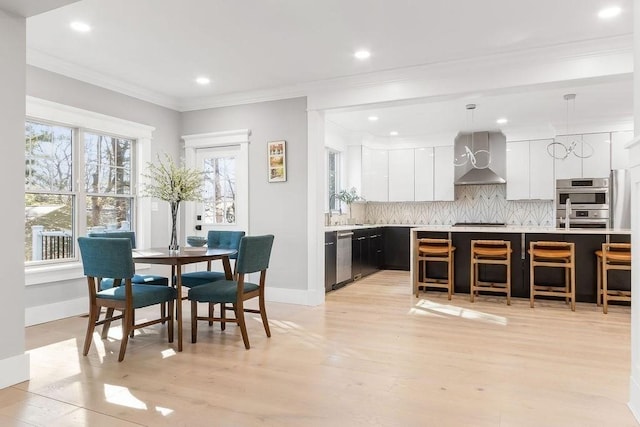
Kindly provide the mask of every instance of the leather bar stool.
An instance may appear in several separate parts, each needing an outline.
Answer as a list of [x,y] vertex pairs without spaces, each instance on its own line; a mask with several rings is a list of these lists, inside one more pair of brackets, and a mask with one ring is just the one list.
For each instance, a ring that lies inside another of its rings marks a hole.
[[[448,294],[448,298],[450,301],[454,290],[454,253],[455,249],[450,239],[439,239],[426,238],[422,239],[418,239],[417,251],[418,269],[418,281],[415,287],[416,298],[418,297],[420,286],[426,290],[428,287],[446,289]],[[438,277],[428,276],[428,263],[446,263],[446,277]]]
[[[502,240],[471,240],[471,247],[470,300],[472,303],[480,291],[494,292],[506,294],[507,301],[507,305],[510,305],[511,299],[511,242]],[[480,265],[504,265],[506,269],[504,282],[484,281],[480,279],[479,268]]]
[[[535,242],[530,242],[530,247],[529,251],[530,259],[530,306],[534,308],[534,297],[539,296],[564,297],[567,303],[570,303],[571,310],[575,312],[575,244],[571,242],[539,241]],[[536,267],[545,267],[560,268],[564,269],[564,285],[540,283],[536,283],[535,278]]]
[[603,309],[603,313],[608,314],[608,301],[620,301],[631,302],[631,290],[627,290],[609,289],[609,270],[620,270],[631,271],[631,244],[627,243],[603,243],[601,250],[596,251],[597,263],[597,303],[598,307],[602,303]]

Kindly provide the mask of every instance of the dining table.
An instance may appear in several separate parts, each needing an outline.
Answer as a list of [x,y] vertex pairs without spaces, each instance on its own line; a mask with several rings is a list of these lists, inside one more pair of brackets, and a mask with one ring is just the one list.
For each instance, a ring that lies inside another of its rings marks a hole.
[[135,263],[171,265],[171,277],[175,277],[175,286],[177,293],[176,315],[177,327],[177,341],[178,352],[182,351],[183,334],[182,327],[182,285],[181,274],[183,265],[218,260],[222,261],[223,266],[226,278],[230,280],[233,278],[229,257],[237,253],[235,249],[196,247],[184,247],[176,251],[165,248],[133,249],[133,259]]

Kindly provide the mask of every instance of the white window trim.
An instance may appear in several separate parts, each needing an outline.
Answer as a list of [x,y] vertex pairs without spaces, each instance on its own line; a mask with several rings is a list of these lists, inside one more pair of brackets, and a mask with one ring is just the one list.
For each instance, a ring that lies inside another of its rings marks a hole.
[[[197,149],[231,146],[235,146],[239,147],[239,154],[238,161],[246,166],[245,167],[248,174],[248,150],[250,131],[246,129],[187,135],[183,136],[185,151],[185,164],[189,167],[195,167],[196,161],[196,153]],[[236,183],[238,190],[238,206],[245,206],[247,211],[243,216],[245,220],[239,220],[234,226],[249,233],[249,184],[248,176],[244,177],[238,175]],[[192,203],[187,203],[185,207],[185,214],[187,219],[185,223],[187,229],[192,229],[195,216],[195,205]]]
[[[136,204],[136,242],[141,247],[149,246],[151,231],[151,202],[149,198],[138,197],[137,192],[143,179],[141,174],[150,159],[152,134],[155,129],[154,127],[98,113],[38,98],[26,96],[26,119],[31,120],[42,120],[59,123],[66,126],[121,136],[136,140],[136,163],[135,168],[137,185],[134,196],[137,197]],[[76,262],[59,263],[48,265],[38,265],[25,267],[25,282],[26,286],[80,278],[84,276],[81,261]],[[81,178],[76,177],[76,186]],[[76,243],[76,254],[78,254]]]

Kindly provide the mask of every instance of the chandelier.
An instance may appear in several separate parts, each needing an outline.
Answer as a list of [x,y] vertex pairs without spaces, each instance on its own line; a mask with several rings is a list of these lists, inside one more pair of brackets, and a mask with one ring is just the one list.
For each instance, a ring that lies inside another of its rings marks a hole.
[[491,160],[491,155],[489,151],[484,149],[474,150],[473,114],[477,104],[468,104],[464,107],[469,111],[471,116],[471,138],[470,145],[464,145],[464,153],[460,154],[460,158],[454,158],[454,166],[463,166],[469,163],[476,169],[484,169],[490,166]]
[[594,149],[588,142],[582,141],[578,141],[576,138],[577,135],[569,135],[569,105],[571,101],[573,104],[573,108],[575,111],[575,102],[576,94],[565,94],[563,97],[566,103],[566,127],[565,132],[569,140],[565,142],[558,141],[557,138],[547,145],[547,153],[555,159],[564,160],[572,155],[582,159],[591,157],[594,153]]

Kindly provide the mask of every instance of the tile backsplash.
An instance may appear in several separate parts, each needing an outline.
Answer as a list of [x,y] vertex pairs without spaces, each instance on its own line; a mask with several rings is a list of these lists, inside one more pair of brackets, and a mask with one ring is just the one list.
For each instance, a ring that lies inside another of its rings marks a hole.
[[366,202],[364,209],[365,223],[376,224],[406,224],[449,225],[462,222],[504,223],[508,225],[551,226],[555,225],[553,200],[541,200],[511,201],[506,199],[506,184],[497,184],[495,185],[471,185],[455,187],[455,201],[427,202]]

